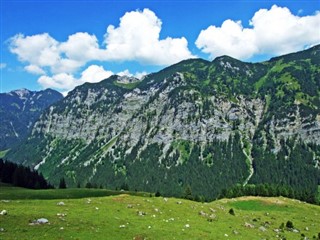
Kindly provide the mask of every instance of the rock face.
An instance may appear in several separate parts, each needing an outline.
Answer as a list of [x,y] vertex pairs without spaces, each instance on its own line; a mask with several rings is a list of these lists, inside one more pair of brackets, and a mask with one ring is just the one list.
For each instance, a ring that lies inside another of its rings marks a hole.
[[5,150],[12,147],[12,145],[17,144],[26,137],[32,127],[34,122],[40,115],[45,108],[54,103],[62,99],[64,97],[59,92],[49,89],[41,91],[32,91],[25,89],[21,89],[5,93],[0,93],[0,113],[1,117],[0,134],[0,151]]
[[[121,187],[125,185],[131,189],[154,191],[158,190],[162,193],[173,195],[180,195],[188,185],[194,194],[214,198],[224,189],[236,184],[261,183],[281,183],[303,188],[314,188],[319,184],[320,138],[320,46],[305,51],[276,58],[267,62],[254,64],[242,62],[226,56],[220,57],[211,62],[198,59],[186,60],[156,73],[148,75],[141,81],[127,77],[113,76],[99,83],[91,84],[87,83],[74,89],[66,98],[48,108],[34,125],[31,134],[26,142],[9,153],[10,158],[40,170],[51,181],[57,184],[61,177],[65,177],[69,186],[84,185],[89,182],[110,187]],[[298,177],[309,179],[302,184]],[[26,151],[32,147],[33,151]]]

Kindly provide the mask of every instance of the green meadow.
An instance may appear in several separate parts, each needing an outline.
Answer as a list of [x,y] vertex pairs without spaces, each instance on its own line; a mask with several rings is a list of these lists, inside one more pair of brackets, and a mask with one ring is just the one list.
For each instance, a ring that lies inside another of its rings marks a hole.
[[[99,189],[68,189],[46,190],[30,190],[2,185],[0,193],[0,211],[7,210],[7,215],[0,215],[0,239],[112,239],[305,239],[318,239],[320,232],[320,206],[313,205],[291,199],[279,197],[278,198],[244,197],[233,199],[223,199],[208,203],[195,202],[183,199],[155,197],[147,193],[117,192]],[[40,218],[45,218],[50,222],[45,224],[34,224],[33,222]],[[286,227],[287,221],[293,222],[293,230]]]

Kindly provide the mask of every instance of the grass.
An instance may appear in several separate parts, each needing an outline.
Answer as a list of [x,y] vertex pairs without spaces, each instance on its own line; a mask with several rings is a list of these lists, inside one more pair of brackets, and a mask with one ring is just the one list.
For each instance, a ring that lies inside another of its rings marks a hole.
[[122,83],[115,81],[113,82],[116,86],[131,90],[137,87],[137,85],[141,82],[139,81],[131,83]]
[[[301,239],[302,233],[310,239],[318,235],[320,223],[320,207],[285,198],[274,198],[244,197],[236,199],[224,199],[209,203],[202,203],[172,198],[164,199],[163,197],[135,196],[125,194],[102,197],[89,197],[89,192],[85,198],[67,199],[59,200],[55,199],[42,200],[34,199],[24,199],[5,201],[0,201],[0,211],[4,209],[8,211],[8,215],[0,216],[0,228],[4,229],[0,234],[0,239],[277,239],[276,235],[280,235],[289,239]],[[274,232],[282,223],[286,224],[289,220],[293,222],[294,227],[301,232],[296,233],[286,230],[279,233]],[[14,189],[2,186],[1,192],[6,192],[10,194],[22,192],[30,195],[30,198],[37,196],[18,188]],[[29,225],[29,221],[39,218],[47,218],[51,224],[37,225]],[[55,190],[48,195],[53,197],[66,190]],[[229,214],[230,208],[234,208],[235,216]],[[59,201],[63,201],[66,205],[62,206],[56,205]],[[266,232],[259,230],[259,226],[265,226]],[[245,223],[250,223],[254,228],[245,227]],[[66,214],[61,217],[57,214]]]
[[7,153],[10,149],[8,149],[6,150],[0,151],[0,158],[4,158],[5,157]]

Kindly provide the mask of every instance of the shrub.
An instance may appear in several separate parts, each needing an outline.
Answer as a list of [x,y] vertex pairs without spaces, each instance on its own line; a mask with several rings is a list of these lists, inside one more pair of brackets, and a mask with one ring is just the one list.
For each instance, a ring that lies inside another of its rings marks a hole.
[[286,226],[286,227],[291,229],[294,228],[293,223],[291,221],[287,221]]
[[235,214],[234,210],[233,209],[232,207],[229,211],[229,215],[230,214],[234,216]]

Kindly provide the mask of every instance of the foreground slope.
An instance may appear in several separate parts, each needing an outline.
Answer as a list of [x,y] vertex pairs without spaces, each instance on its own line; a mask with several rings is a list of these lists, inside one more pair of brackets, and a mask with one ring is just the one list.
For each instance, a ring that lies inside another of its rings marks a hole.
[[[246,197],[228,200],[224,199],[209,203],[201,203],[172,198],[163,198],[130,196],[123,194],[123,195],[95,198],[48,200],[12,200],[0,202],[0,210],[6,210],[8,215],[0,215],[0,239],[7,239],[300,239],[305,236],[309,239],[317,239],[320,227],[320,207],[285,198],[274,198]],[[50,222],[47,224],[33,224],[33,221],[44,217]],[[293,229],[285,228],[288,221],[293,222]],[[234,215],[230,214],[230,209],[233,209]]]
[[88,182],[113,188],[127,186],[132,189],[154,192],[158,190],[165,195],[181,196],[187,187],[191,188],[193,194],[208,199],[214,199],[225,189],[238,184],[244,185],[264,183],[288,185],[300,194],[313,197],[320,182],[319,164],[320,160],[320,45],[307,50],[275,58],[263,63],[245,63],[227,56],[220,57],[211,62],[199,59],[186,60],[145,77],[141,82],[133,78],[113,76],[99,83],[85,84],[76,88],[62,101],[50,107],[35,124],[31,134],[26,142],[8,153],[8,158],[40,170],[52,183],[57,184],[61,177],[65,177],[68,186],[84,185]]

